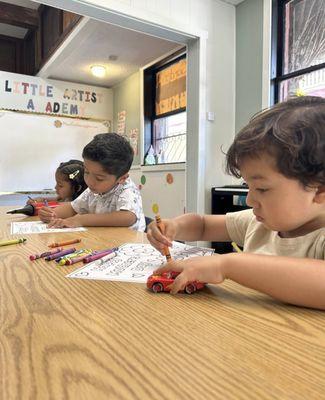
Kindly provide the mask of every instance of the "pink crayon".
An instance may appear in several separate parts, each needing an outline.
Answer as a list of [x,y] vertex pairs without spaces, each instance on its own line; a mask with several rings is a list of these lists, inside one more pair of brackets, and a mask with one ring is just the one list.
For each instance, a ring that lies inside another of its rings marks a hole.
[[72,248],[56,253],[45,258],[46,261],[51,261],[58,258],[68,254],[72,253],[76,251],[76,248]]
[[83,261],[84,263],[88,263],[99,259],[103,257],[116,251],[118,249],[116,248],[112,248],[114,249],[109,249],[99,252],[95,253],[97,254],[90,255],[84,258]]
[[29,258],[32,262],[33,261],[40,258],[48,257],[54,254],[56,254],[64,250],[62,249],[64,248],[57,248],[56,250],[44,252],[40,254],[30,255]]

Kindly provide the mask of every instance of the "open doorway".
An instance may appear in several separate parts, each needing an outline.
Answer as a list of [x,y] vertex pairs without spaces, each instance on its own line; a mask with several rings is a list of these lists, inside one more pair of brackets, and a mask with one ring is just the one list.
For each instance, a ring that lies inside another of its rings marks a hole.
[[[146,50],[151,48],[156,51],[155,55],[150,57],[152,62],[169,54],[183,46],[187,46],[188,52],[189,73],[188,78],[188,117],[187,121],[188,129],[187,164],[185,179],[187,183],[183,198],[184,207],[182,211],[201,211],[204,207],[202,200],[204,190],[204,163],[198,158],[204,147],[204,128],[203,118],[199,116],[204,112],[204,97],[202,101],[200,93],[200,85],[204,84],[204,79],[199,80],[200,69],[205,56],[204,48],[201,44],[200,38],[178,32],[121,15],[117,15],[106,10],[96,8],[89,5],[83,5],[72,2],[47,1],[46,4],[55,7],[63,7],[73,12],[86,15],[65,41],[42,67],[38,73],[42,78],[49,79],[67,80],[72,79],[79,82],[86,82],[78,70],[75,60],[76,54],[79,54],[80,61],[85,63],[86,58],[91,59],[90,52],[98,54],[103,43],[110,42],[110,37],[120,34],[121,43],[105,53],[106,58],[115,57],[117,50],[124,50],[126,55],[134,55],[132,44],[140,42],[137,40],[128,40],[126,32],[130,32],[132,39],[138,38],[142,35],[152,45],[145,46]],[[143,157],[141,142],[136,164],[140,165]],[[143,65],[150,64],[150,58],[142,58]],[[114,31],[114,35],[102,34],[107,30]],[[140,78],[139,92],[141,97],[142,78]],[[142,113],[142,99],[140,98],[139,112]],[[145,180],[140,170],[140,184]],[[124,67],[124,72],[129,73],[128,78],[133,74]],[[95,26],[102,25],[97,34]],[[153,199],[150,199],[150,208],[152,208]],[[113,121],[113,129],[118,123]],[[118,59],[112,60],[114,65]],[[87,50],[90,44],[91,52]],[[179,215],[179,209],[174,212]],[[91,44],[87,39],[91,37]],[[193,188],[197,194],[193,195]],[[139,131],[143,130],[140,124]],[[83,50],[78,53],[78,48]],[[173,181],[169,176],[169,182]]]

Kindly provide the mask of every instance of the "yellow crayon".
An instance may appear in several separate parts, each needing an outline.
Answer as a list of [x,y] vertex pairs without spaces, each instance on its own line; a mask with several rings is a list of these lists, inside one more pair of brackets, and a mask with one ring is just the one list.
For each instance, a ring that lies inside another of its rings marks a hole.
[[58,264],[61,266],[66,265],[67,261],[72,259],[75,258],[92,254],[92,250],[90,249],[82,249],[80,250],[62,257],[59,261]]
[[236,252],[241,253],[242,251],[235,242],[231,242],[232,247],[233,247]]
[[15,244],[23,243],[28,239],[22,238],[18,239],[17,239],[5,241],[0,242],[0,246],[5,246]]

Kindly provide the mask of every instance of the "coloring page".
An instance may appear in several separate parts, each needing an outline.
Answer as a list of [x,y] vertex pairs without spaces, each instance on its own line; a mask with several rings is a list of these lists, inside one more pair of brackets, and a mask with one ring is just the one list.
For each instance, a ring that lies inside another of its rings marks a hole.
[[44,223],[40,221],[32,221],[30,222],[12,222],[11,225],[11,234],[27,234],[42,233],[65,232],[69,232],[84,231],[87,229],[82,227],[72,228],[57,228],[53,229],[47,228],[47,224]]
[[[68,278],[73,278],[130,282],[145,283],[148,278],[156,268],[166,263],[166,258],[149,244],[143,244],[129,243],[119,247],[114,257],[106,261],[101,260],[97,260],[86,265],[67,275]],[[173,242],[173,246],[170,250],[172,258],[176,260],[182,260],[190,257],[201,256],[210,256],[215,250],[208,248],[196,247],[176,242]]]

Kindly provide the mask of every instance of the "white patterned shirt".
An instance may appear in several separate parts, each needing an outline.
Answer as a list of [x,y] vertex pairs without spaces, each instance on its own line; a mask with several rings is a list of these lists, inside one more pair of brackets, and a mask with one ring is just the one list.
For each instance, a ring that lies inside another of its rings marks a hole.
[[129,177],[124,183],[116,185],[108,192],[104,194],[95,194],[88,188],[77,198],[70,203],[75,212],[79,214],[94,214],[109,213],[114,211],[125,210],[130,211],[136,215],[137,219],[135,223],[130,228],[134,230],[143,231],[145,230],[145,220],[142,205],[142,199],[139,190],[132,180]]

